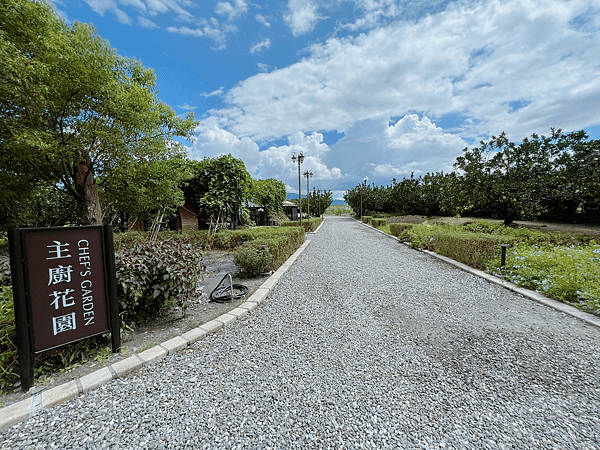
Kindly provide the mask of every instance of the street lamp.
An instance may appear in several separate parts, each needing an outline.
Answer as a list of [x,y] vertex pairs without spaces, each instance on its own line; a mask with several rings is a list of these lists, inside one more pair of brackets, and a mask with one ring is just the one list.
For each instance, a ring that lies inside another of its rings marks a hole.
[[296,160],[298,164],[298,171],[299,193],[299,212],[300,216],[299,222],[300,220],[300,225],[302,225],[302,218],[301,197],[301,175],[300,166],[304,159],[304,155],[301,151],[297,156],[295,152],[294,151],[292,154],[292,160],[295,164]]
[[310,220],[310,206],[309,187],[309,177],[312,177],[314,172],[306,170],[303,174],[306,177],[307,181],[307,212],[309,222]]

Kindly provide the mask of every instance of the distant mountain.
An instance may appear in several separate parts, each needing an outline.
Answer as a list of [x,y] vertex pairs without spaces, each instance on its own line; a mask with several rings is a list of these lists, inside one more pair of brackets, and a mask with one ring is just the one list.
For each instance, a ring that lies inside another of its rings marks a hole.
[[[293,194],[287,193],[287,195],[286,199],[289,200],[293,200],[291,199],[297,200],[298,198],[298,194]],[[346,202],[342,200],[333,200],[332,205],[346,205]],[[302,196],[303,202],[306,200],[306,196],[304,195]]]

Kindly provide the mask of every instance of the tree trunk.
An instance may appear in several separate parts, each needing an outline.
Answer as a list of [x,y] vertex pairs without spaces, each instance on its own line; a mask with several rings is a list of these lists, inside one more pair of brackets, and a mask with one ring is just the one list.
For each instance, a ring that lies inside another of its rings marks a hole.
[[98,225],[102,224],[102,215],[99,198],[98,187],[95,180],[93,170],[89,166],[89,162],[84,161],[78,164],[75,176],[75,184],[78,195],[78,204],[80,211],[82,221],[84,225]]

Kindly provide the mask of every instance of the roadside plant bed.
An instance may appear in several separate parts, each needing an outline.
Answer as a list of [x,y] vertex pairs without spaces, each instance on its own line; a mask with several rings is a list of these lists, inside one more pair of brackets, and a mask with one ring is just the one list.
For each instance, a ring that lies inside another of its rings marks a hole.
[[[398,237],[400,241],[407,242],[414,248],[427,249],[465,264],[505,278],[519,286],[539,291],[550,298],[569,303],[587,312],[600,315],[600,246],[585,236],[572,237],[564,235],[530,230],[525,228],[514,228],[486,221],[473,221],[461,225],[451,224],[430,224],[426,222],[419,224],[391,224],[383,230]],[[505,268],[500,271],[501,257],[501,244],[508,244]]]
[[[322,220],[320,217],[312,217],[309,219],[302,219],[302,226],[306,232],[314,232],[318,227],[321,224]],[[300,221],[288,221],[286,222],[282,222],[281,225],[283,227],[300,227]]]
[[[211,249],[230,251],[241,246],[256,248],[268,253],[268,263],[261,267],[259,274],[271,270],[275,270],[304,243],[304,230],[299,227],[284,228],[276,227],[264,227],[235,230],[224,230],[216,233],[200,232],[160,232],[157,241],[148,241],[148,233],[138,232],[118,233],[114,234],[118,288],[123,334],[131,334],[135,328],[148,322],[163,318],[176,312],[179,318],[184,318],[191,304],[200,295],[199,284],[204,276],[204,254]],[[14,389],[19,377],[15,324],[9,261],[7,257],[0,260],[0,392],[5,393]],[[107,335],[89,339],[38,355],[35,360],[35,378],[77,366],[88,360],[101,360],[110,356],[110,339]],[[253,267],[257,265],[251,258],[248,264]],[[248,272],[246,267],[240,266],[242,273]]]

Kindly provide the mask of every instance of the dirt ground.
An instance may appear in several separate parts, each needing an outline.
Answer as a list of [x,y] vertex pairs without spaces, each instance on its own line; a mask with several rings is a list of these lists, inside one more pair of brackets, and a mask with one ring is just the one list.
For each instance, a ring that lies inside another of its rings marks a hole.
[[[261,286],[268,276],[267,274],[261,278],[243,279],[233,276],[233,283],[247,286],[249,291],[242,299],[226,303],[210,302],[210,294],[227,273],[235,274],[239,271],[233,262],[233,254],[220,251],[212,251],[202,256],[207,269],[202,282],[203,294],[188,309],[184,318],[179,310],[174,310],[166,316],[138,325],[132,332],[128,332],[122,335],[122,348],[119,354],[111,354],[109,350],[106,356],[80,364],[73,365],[65,370],[42,376],[35,381],[35,385],[29,393],[23,393],[17,382],[11,392],[0,395],[0,408],[27,398],[33,394],[73,380],[161,343],[210,321],[238,306]],[[228,276],[223,285],[229,285]]]
[[[569,234],[576,236],[577,235],[600,236],[600,224],[561,223],[553,222],[523,221],[518,220],[513,223],[515,225],[539,231],[545,232]],[[425,221],[429,223],[450,223],[461,224],[481,220],[492,222],[502,223],[502,220],[477,217],[462,217],[458,218],[450,217],[437,217],[413,216],[404,216],[397,218],[399,222],[412,223],[421,223]]]

